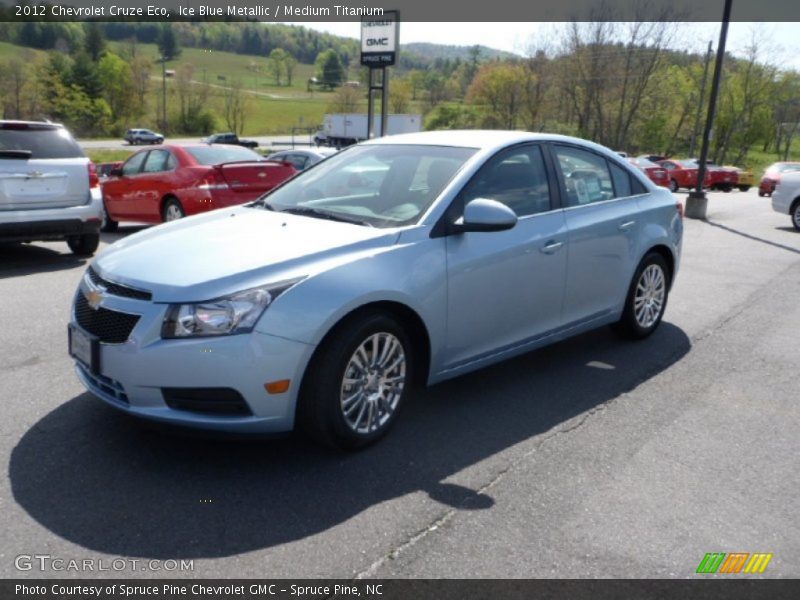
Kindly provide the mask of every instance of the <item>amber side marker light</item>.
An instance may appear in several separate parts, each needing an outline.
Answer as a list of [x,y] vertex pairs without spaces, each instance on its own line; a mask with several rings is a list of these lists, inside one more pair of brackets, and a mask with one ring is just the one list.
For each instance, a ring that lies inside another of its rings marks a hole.
[[266,390],[269,394],[277,394],[284,393],[289,390],[290,384],[290,379],[285,379],[266,383],[264,386]]

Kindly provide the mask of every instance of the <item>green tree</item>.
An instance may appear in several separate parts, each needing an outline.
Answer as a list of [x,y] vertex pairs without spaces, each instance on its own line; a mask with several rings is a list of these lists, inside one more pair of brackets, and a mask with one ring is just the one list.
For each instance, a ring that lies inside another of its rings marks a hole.
[[135,92],[131,68],[128,63],[115,54],[107,52],[100,60],[97,68],[98,74],[103,84],[103,97],[107,102],[115,119],[119,119],[134,113],[135,101]]
[[102,55],[106,48],[106,41],[100,24],[96,22],[89,22],[85,28],[84,49],[94,61],[98,61]]
[[277,86],[280,86],[282,81],[283,76],[286,70],[286,61],[289,57],[289,54],[282,48],[276,48],[271,51],[267,60],[268,68]]
[[317,77],[322,85],[330,90],[340,85],[344,80],[344,70],[339,55],[331,48],[320,53],[316,59],[315,64],[317,71]]
[[181,53],[181,49],[179,45],[178,40],[171,23],[163,23],[160,30],[157,43],[160,56],[165,57],[168,61],[179,57]]

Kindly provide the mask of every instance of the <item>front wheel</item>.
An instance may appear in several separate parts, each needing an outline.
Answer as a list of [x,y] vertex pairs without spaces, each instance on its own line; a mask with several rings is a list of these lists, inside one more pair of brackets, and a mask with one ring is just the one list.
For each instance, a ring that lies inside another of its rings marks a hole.
[[412,348],[409,339],[398,322],[390,315],[375,312],[361,315],[338,326],[323,343],[308,368],[301,390],[298,408],[298,425],[314,439],[326,445],[346,449],[355,449],[371,444],[385,435],[394,423],[404,400],[413,374]]
[[185,212],[180,202],[174,198],[170,198],[165,204],[162,213],[162,218],[164,222],[174,221],[182,218],[185,216]]
[[679,187],[677,181],[674,179],[670,179],[669,187],[670,191],[674,193],[678,191]]
[[82,234],[84,235],[71,236],[67,238],[67,244],[74,255],[85,257],[92,256],[98,247],[100,238],[99,234]]
[[741,192],[748,192],[751,186],[745,185],[739,185],[738,188]]
[[665,310],[668,296],[670,274],[664,259],[660,254],[653,252],[644,257],[638,268],[629,289],[625,305],[621,319],[615,324],[614,329],[624,336],[633,339],[642,339],[648,336],[659,326]]
[[119,223],[115,220],[110,217],[106,206],[104,201],[103,206],[103,212],[101,224],[101,231],[106,232],[113,232],[117,231]]

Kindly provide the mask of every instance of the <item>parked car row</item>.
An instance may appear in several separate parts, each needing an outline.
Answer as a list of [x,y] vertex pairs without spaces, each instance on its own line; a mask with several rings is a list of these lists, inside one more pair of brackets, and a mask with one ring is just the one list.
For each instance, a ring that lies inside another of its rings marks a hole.
[[[680,189],[696,189],[699,172],[699,160],[694,158],[690,159],[676,159],[655,155],[643,155],[636,157],[628,157],[630,162],[645,173],[656,185],[667,187],[674,192]],[[752,172],[733,166],[721,166],[707,160],[703,188],[728,192],[735,188],[741,191],[748,191],[755,183],[755,178]]]

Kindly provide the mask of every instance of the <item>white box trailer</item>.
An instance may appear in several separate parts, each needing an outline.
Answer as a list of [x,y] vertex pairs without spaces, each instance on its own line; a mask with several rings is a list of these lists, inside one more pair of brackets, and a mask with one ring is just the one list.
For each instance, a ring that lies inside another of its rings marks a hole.
[[[321,129],[315,136],[314,140],[317,145],[324,145],[336,147],[342,147],[354,144],[367,139],[367,133],[368,115],[363,113],[341,113],[324,115],[324,121]],[[387,135],[394,135],[404,133],[414,133],[422,130],[422,116],[417,114],[393,114],[388,116],[387,129]],[[375,114],[373,122],[373,131],[376,135],[380,130],[380,116]]]

